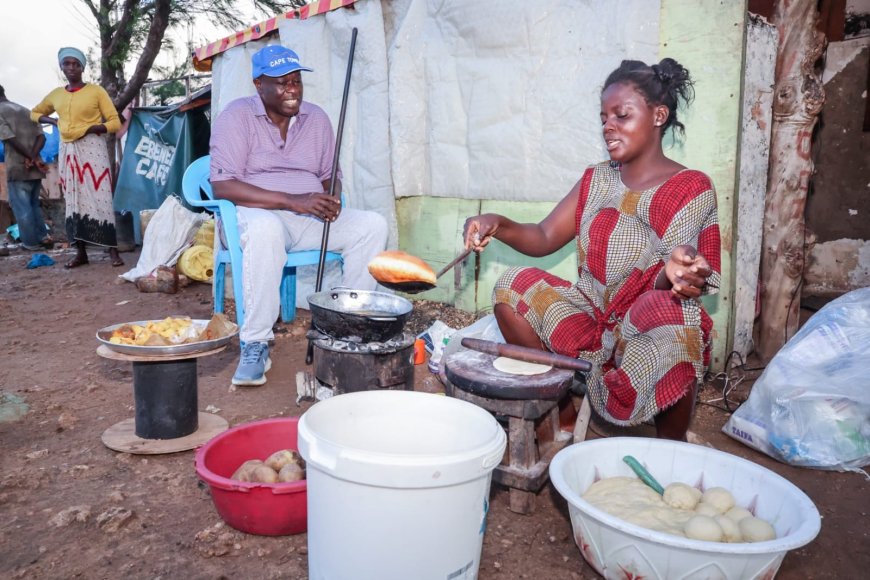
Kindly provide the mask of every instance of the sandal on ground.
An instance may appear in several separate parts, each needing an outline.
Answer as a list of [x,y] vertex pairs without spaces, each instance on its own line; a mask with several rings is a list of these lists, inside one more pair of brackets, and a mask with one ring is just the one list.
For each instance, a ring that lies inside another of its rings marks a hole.
[[124,265],[125,264],[123,260],[119,257],[115,258],[117,259],[112,260],[111,265],[114,267],[119,267]]
[[87,256],[82,257],[82,256],[77,255],[69,261],[64,265],[64,268],[69,269],[75,268],[89,263]]

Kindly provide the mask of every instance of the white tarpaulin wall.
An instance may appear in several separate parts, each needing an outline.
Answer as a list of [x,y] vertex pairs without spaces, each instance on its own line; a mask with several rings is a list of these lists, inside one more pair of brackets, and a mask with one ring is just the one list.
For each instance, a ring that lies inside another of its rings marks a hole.
[[[355,26],[358,32],[340,156],[344,194],[350,207],[376,211],[388,219],[390,226],[389,247],[395,248],[398,242],[394,193],[390,169],[389,119],[386,52],[381,4],[376,0],[355,3],[355,10],[337,10],[305,20],[288,20],[279,25],[279,38],[272,37],[267,42],[250,42],[225,52],[214,60],[213,87],[212,115],[216,115],[233,99],[255,93],[251,77],[251,56],[264,45],[280,43],[296,51],[305,66],[312,68],[314,72],[303,72],[304,100],[317,104],[327,112],[336,131],[338,126],[352,31]],[[306,297],[315,289],[316,267],[310,266],[297,269],[297,307],[309,308]],[[327,264],[322,289],[340,285],[340,275],[334,262]]]
[[560,200],[579,178],[585,166],[606,158],[599,130],[600,89],[607,75],[625,57],[649,62],[657,56],[659,9],[658,0],[579,1],[559,0],[470,2],[459,0],[406,0],[390,3],[396,27],[389,44],[390,80],[390,106],[393,182],[397,194],[522,201]]
[[390,170],[388,75],[383,17],[379,0],[365,0],[354,4],[354,10],[340,9],[304,20],[285,20],[278,26],[281,42],[298,53],[302,63],[315,71],[303,74],[305,100],[318,104],[329,114],[334,126],[338,125],[348,57],[353,27],[358,30],[344,129],[340,163],[344,176],[345,190],[351,207],[374,210],[387,217],[391,225],[391,242],[394,247],[397,241],[395,218],[395,196]]
[[[657,0],[555,0],[480,2],[457,0],[359,0],[352,10],[340,9],[305,20],[286,20],[279,26],[280,42],[298,52],[302,62],[316,71],[304,74],[305,99],[323,107],[337,126],[352,27],[359,29],[341,156],[350,206],[376,210],[389,217],[393,226],[391,245],[396,243],[394,198],[415,195],[520,201],[551,201],[563,198],[585,166],[606,158],[600,134],[599,97],[603,81],[623,58],[657,61],[659,4]],[[215,116],[233,98],[254,93],[250,75],[250,55],[266,43],[252,42],[223,53],[215,59],[213,112]]]
[[212,115],[216,116],[234,98],[255,94],[251,76],[251,56],[263,46],[280,43],[296,51],[302,63],[315,72],[303,72],[304,99],[320,106],[327,112],[336,131],[338,127],[352,27],[359,29],[342,141],[340,164],[343,174],[343,188],[349,206],[376,211],[387,217],[391,225],[390,246],[395,247],[398,240],[395,211],[395,197],[390,170],[389,119],[387,81],[387,66],[383,19],[380,1],[364,0],[355,4],[356,10],[338,10],[304,20],[288,20],[279,25],[279,38],[272,37],[267,41],[250,42],[226,51],[214,59]]

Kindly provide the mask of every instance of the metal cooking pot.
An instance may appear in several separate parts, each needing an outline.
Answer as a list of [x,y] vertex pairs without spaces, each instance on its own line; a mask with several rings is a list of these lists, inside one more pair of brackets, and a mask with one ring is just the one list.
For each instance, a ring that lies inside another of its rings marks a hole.
[[413,307],[410,301],[401,297],[383,292],[354,290],[347,288],[333,288],[332,290],[314,293],[308,296],[313,325],[318,330],[336,339],[354,342],[383,342],[401,333]]

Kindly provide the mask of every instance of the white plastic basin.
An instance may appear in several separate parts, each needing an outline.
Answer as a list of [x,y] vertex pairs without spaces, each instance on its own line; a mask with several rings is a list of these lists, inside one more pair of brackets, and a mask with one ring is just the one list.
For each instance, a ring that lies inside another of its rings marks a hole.
[[[778,570],[786,553],[813,541],[820,529],[820,517],[816,507],[806,494],[784,478],[761,466],[733,455],[702,446],[679,442],[645,438],[617,437],[584,442],[567,447],[556,454],[550,465],[550,477],[557,490],[567,500],[575,541],[585,560],[605,578],[684,579],[715,579],[730,580],[760,578],[771,580]],[[772,541],[733,544],[693,540],[643,528],[611,515],[593,506],[580,496],[599,478],[635,475],[622,459],[626,454],[637,458],[663,486],[678,481],[704,489],[720,485],[732,492],[739,506],[745,507],[773,525],[778,537]]]

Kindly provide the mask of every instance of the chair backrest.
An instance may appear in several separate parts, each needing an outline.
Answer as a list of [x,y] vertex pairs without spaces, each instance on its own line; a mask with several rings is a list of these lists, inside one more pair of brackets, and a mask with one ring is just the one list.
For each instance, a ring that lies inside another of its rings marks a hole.
[[206,155],[192,162],[185,171],[182,182],[182,191],[185,199],[190,205],[197,206],[203,206],[203,202],[202,193],[204,192],[209,200],[214,200],[212,189],[209,181],[210,171],[210,156]]

